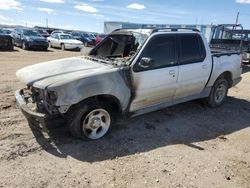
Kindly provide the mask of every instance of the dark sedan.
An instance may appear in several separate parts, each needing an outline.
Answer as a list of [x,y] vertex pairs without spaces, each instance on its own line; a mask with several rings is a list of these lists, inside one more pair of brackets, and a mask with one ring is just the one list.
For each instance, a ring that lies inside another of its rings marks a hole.
[[81,41],[82,43],[83,41],[84,46],[94,46],[95,44],[95,39],[92,38],[88,33],[80,32],[72,32],[71,35],[76,39]]
[[49,45],[47,39],[39,34],[39,33],[31,29],[23,28],[16,28],[11,34],[12,38],[13,36],[14,44],[17,46],[21,47],[25,50],[32,49],[40,49],[46,51],[47,51]]
[[0,50],[8,50],[12,51],[13,49],[13,45],[14,47],[12,37],[9,35],[4,31],[0,28]]

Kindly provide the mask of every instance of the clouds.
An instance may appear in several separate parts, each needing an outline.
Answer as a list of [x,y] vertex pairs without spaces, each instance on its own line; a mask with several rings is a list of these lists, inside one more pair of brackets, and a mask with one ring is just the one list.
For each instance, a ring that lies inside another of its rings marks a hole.
[[59,3],[64,3],[64,0],[40,0],[41,2],[54,3],[61,4]]
[[133,4],[130,4],[126,7],[130,9],[142,10],[146,8],[145,5],[136,3],[131,3]]
[[13,19],[6,17],[2,15],[0,15],[0,22],[5,22],[3,23],[8,22],[14,21],[13,20]]
[[250,4],[250,0],[236,0],[236,3],[246,4]]
[[39,11],[44,12],[48,14],[50,14],[54,13],[54,10],[49,8],[41,8],[39,7],[38,9]]
[[4,0],[0,0],[0,9],[5,10],[9,10],[13,9],[18,10],[22,10],[21,5],[22,4],[18,1],[14,0],[7,0],[9,1]]
[[75,7],[75,9],[86,12],[90,13],[94,13],[98,12],[98,10],[92,6],[91,6],[87,4],[79,4],[81,5],[77,5],[73,6]]

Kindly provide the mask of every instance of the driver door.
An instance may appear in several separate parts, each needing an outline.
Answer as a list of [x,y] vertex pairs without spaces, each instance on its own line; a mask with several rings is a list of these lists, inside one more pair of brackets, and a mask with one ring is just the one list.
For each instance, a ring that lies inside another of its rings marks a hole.
[[[176,49],[176,34],[159,34],[154,36],[150,39],[142,50],[132,69],[132,73],[133,85],[135,89],[135,97],[131,104],[130,109],[131,112],[144,108],[167,102],[173,103],[173,98],[175,94],[177,83],[178,73],[178,69]],[[147,65],[142,65],[142,59],[146,59],[150,61]]]

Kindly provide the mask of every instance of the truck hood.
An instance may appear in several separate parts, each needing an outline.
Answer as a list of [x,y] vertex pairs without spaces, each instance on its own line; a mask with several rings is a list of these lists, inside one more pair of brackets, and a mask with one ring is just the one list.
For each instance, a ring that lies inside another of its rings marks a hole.
[[51,61],[37,64],[20,69],[16,73],[17,78],[29,86],[33,86],[34,87],[43,89],[50,86],[53,86],[53,84],[59,85],[62,84],[94,75],[103,73],[108,72],[115,68],[114,66],[90,60],[85,57],[72,57],[74,58],[69,58]]

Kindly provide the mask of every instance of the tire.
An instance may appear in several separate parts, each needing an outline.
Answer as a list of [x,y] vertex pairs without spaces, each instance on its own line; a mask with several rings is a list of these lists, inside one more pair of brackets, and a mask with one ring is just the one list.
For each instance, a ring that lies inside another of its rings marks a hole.
[[46,47],[45,46],[42,50],[46,52],[47,50],[48,52],[48,48]]
[[10,43],[9,43],[8,47],[8,51],[13,51],[14,50],[14,46],[12,42]]
[[27,50],[28,48],[26,44],[24,43],[26,42],[22,42],[22,48],[23,50]]
[[226,99],[227,97],[229,85],[227,80],[224,78],[220,78],[218,79],[217,79],[213,86],[209,96],[207,99],[207,104],[208,102],[209,107],[217,107],[222,105]]
[[105,135],[110,131],[112,125],[115,121],[114,116],[111,110],[104,105],[98,104],[95,102],[91,103],[81,103],[74,108],[68,115],[68,123],[71,134],[75,137],[84,140],[96,140],[101,138]]
[[61,44],[61,50],[64,51],[65,49],[65,44]]

